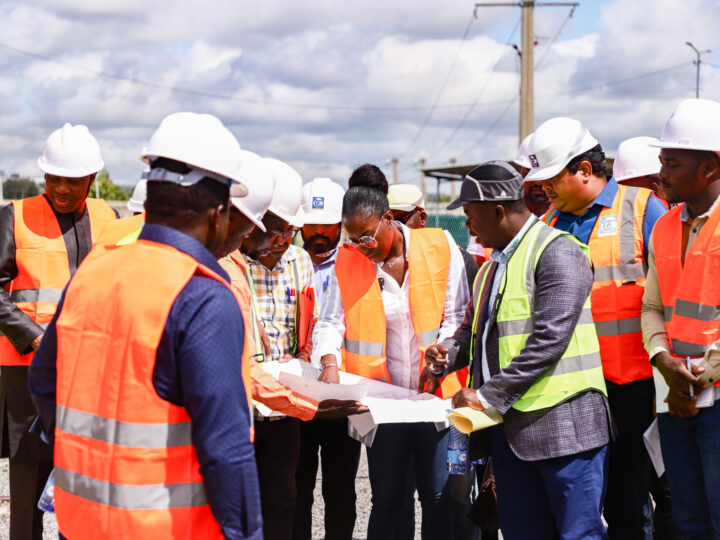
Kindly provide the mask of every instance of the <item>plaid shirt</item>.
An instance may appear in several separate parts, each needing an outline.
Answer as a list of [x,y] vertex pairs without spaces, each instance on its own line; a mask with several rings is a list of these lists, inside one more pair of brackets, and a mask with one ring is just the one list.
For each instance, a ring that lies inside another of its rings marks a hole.
[[[247,257],[256,292],[259,312],[271,343],[271,355],[273,360],[279,360],[286,354],[295,354],[297,301],[299,293],[293,275],[292,266],[293,260],[296,265],[301,289],[314,288],[314,274],[312,262],[307,252],[297,246],[291,245],[272,269],[268,269],[259,262]],[[316,301],[312,320],[317,320],[318,306]],[[312,340],[308,340],[307,351],[311,352]]]

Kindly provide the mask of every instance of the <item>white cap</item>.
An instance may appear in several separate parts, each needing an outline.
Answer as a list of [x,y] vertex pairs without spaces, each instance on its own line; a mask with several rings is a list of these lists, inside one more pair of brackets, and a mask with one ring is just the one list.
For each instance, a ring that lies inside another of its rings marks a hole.
[[302,191],[302,202],[303,220],[304,224],[336,224],[342,222],[342,207],[345,191],[341,186],[334,182],[329,178],[316,178],[304,185]]
[[680,102],[666,123],[659,141],[652,145],[662,148],[695,150],[720,152],[720,102],[704,99],[687,99]]
[[528,148],[530,140],[533,134],[531,134],[525,137],[519,146],[517,154],[513,161],[517,165],[526,169],[531,169],[531,165],[530,161],[528,157]]
[[147,193],[147,179],[141,179],[135,186],[131,197],[127,204],[128,210],[132,212],[144,212],[144,203],[146,199]]
[[613,167],[613,175],[616,181],[620,182],[634,178],[659,174],[661,166],[659,159],[659,148],[650,145],[658,142],[658,139],[651,137],[641,136],[628,139],[621,142],[618,147]]
[[413,184],[398,183],[389,185],[388,193],[389,209],[408,212],[413,210],[418,207],[423,208],[425,204],[422,192],[419,187]]
[[[264,161],[258,154],[242,149],[241,154],[242,163],[240,179],[242,184],[233,184],[230,189],[230,202],[264,232],[266,228],[261,221],[271,202],[275,185],[275,179],[268,169]],[[242,195],[242,185],[247,186],[247,196]]]
[[533,133],[528,146],[528,158],[531,165],[531,169],[524,181],[540,181],[552,178],[562,171],[573,158],[593,148],[598,142],[587,129],[577,120],[565,117],[556,117],[545,122]]
[[46,141],[42,155],[38,159],[38,166],[44,173],[62,177],[81,178],[100,171],[104,165],[99,146],[96,140],[85,125],[77,125],[73,126],[67,122],[63,127],[53,132]]
[[302,178],[291,166],[279,160],[272,158],[263,158],[263,161],[271,174],[274,176],[275,184],[271,203],[268,210],[295,227],[302,227],[303,223],[303,214],[301,205],[302,201]]
[[240,145],[234,136],[222,123],[218,118],[212,115],[186,112],[179,112],[165,117],[142,152],[141,159],[149,164],[155,158],[161,157],[184,163],[192,169],[188,174],[180,174],[154,167],[148,175],[148,180],[161,180],[174,182],[186,186],[195,184],[206,176],[223,183],[238,182],[241,168]]

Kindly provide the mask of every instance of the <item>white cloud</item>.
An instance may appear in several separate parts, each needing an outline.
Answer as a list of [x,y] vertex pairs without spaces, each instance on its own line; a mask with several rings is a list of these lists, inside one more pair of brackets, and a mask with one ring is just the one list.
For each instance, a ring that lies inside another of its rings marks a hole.
[[[182,109],[217,114],[247,148],[292,162],[306,179],[327,174],[343,182],[354,166],[369,161],[382,165],[393,155],[400,155],[403,177],[415,182],[419,176],[411,164],[423,155],[433,164],[445,164],[452,156],[463,162],[512,157],[517,143],[517,55],[504,41],[519,13],[515,8],[482,10],[462,46],[459,39],[472,13],[474,2],[467,0],[410,0],[353,2],[337,0],[257,1],[212,0],[183,2],[44,0],[31,5],[17,0],[0,3],[0,167],[6,171],[37,175],[35,160],[47,135],[66,121],[87,124],[98,137],[111,173],[120,180],[134,181],[142,168],[136,156],[163,116]],[[681,98],[694,96],[693,54],[684,42],[693,41],[698,48],[720,50],[720,13],[713,0],[615,0],[604,2],[602,17],[587,34],[550,42],[568,13],[558,9],[536,11],[536,63],[536,124],[561,113],[583,120],[609,151],[623,138],[641,134],[658,135],[667,116]],[[706,56],[702,78],[703,96],[720,98],[720,54]],[[408,150],[436,97],[459,50],[456,64],[434,112],[418,140]],[[2,46],[25,50],[39,57],[13,52]],[[165,87],[180,87],[189,92],[170,91]],[[446,142],[464,117],[464,125]],[[661,71],[684,62],[684,66],[671,71]],[[517,32],[510,43],[520,43]]]

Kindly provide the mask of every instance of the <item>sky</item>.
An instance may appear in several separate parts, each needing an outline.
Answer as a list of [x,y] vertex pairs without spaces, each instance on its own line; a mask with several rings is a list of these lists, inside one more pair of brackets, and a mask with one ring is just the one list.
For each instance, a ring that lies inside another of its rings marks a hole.
[[[0,170],[35,177],[40,175],[36,161],[49,134],[67,122],[87,125],[98,140],[110,175],[120,183],[134,185],[144,167],[137,156],[163,117],[176,111],[215,113],[235,135],[243,148],[288,162],[307,180],[326,175],[344,185],[354,167],[365,162],[378,164],[391,176],[390,158],[399,157],[400,181],[420,183],[419,158],[434,167],[513,158],[518,147],[518,56],[512,45],[520,45],[520,9],[516,7],[480,7],[473,16],[475,2],[466,0],[407,0],[350,2],[335,0],[214,0],[175,2],[167,0],[34,0],[3,0],[0,11]],[[537,7],[535,11],[535,126],[554,116],[570,116],[581,120],[611,155],[621,140],[638,135],[660,136],[664,122],[681,99],[695,97],[695,55],[685,42],[713,52],[702,55],[700,96],[720,101],[720,14],[716,0],[583,0],[573,13],[566,7]]]

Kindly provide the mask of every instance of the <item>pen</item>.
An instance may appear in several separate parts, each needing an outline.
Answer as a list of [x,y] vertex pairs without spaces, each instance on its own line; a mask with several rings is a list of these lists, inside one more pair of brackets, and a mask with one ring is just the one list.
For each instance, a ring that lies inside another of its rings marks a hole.
[[[692,373],[691,369],[691,365],[690,356],[686,356],[686,363],[688,371]],[[691,400],[695,399],[694,398],[694,389],[692,384],[689,384],[689,392]]]

